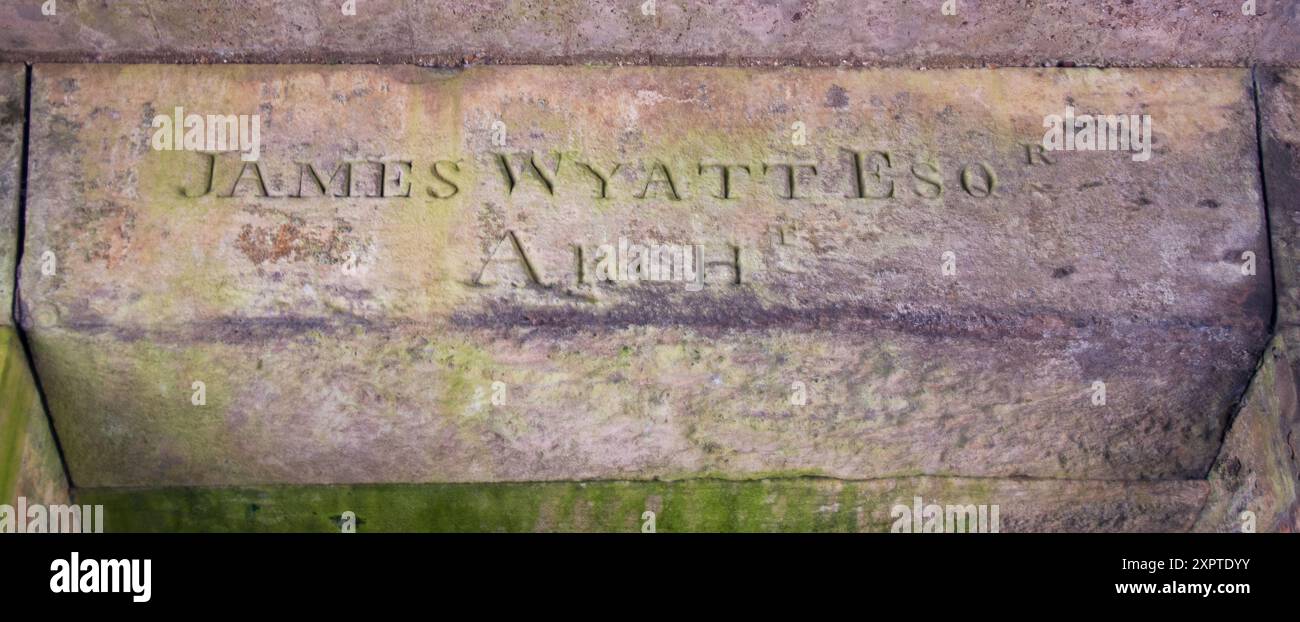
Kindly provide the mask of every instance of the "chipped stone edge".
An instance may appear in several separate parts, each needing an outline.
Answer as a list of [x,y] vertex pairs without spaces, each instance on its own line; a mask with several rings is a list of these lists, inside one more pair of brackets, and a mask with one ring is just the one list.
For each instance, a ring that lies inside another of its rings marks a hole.
[[[1277,335],[1265,352],[1255,376],[1227,433],[1221,452],[1208,476],[1209,495],[1192,531],[1205,532],[1300,532],[1300,462],[1297,458],[1296,443],[1300,441],[1300,410],[1297,406],[1296,369],[1287,352],[1287,336]],[[1290,339],[1300,340],[1300,331],[1290,331]]]

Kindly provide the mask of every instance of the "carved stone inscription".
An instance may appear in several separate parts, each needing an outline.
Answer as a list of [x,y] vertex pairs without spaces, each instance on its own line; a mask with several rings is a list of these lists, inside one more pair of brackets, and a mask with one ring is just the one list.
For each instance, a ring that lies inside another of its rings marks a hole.
[[[1269,272],[1247,72],[1235,70],[1128,71],[1020,70],[930,72],[787,69],[500,67],[444,72],[408,67],[125,67],[60,65],[35,68],[28,222],[19,303],[75,481],[90,486],[197,484],[628,479],[814,474],[856,479],[920,474],[1121,479],[1200,477],[1213,459],[1229,409],[1266,339],[1270,305]],[[1047,120],[1064,111],[1142,121],[1144,153],[1046,148]]]

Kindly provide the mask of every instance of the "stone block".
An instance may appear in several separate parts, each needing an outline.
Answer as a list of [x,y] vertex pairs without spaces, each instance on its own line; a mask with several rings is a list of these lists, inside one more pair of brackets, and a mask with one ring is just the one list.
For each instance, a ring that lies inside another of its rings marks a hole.
[[[710,68],[480,67],[454,72],[409,67],[41,65],[34,72],[27,244],[20,276],[20,312],[75,481],[88,487],[718,478],[735,480],[807,474],[849,479],[920,476],[1163,479],[1203,478],[1218,454],[1226,421],[1267,342],[1273,302],[1249,71],[1228,69],[1158,70],[1027,69],[934,71]],[[1041,151],[1046,117],[1078,113],[1151,116],[1150,151]],[[257,149],[207,143],[207,130],[226,127],[205,115],[256,115]],[[205,125],[189,146],[165,119]],[[48,251],[58,260],[52,272],[35,259]]]

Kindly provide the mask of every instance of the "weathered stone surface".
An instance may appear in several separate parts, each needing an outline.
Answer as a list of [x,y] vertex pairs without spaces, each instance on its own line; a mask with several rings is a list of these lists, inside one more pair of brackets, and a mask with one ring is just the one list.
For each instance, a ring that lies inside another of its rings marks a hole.
[[1277,336],[1267,351],[1226,437],[1222,451],[1209,475],[1210,493],[1206,506],[1197,522],[1197,530],[1227,532],[1251,531],[1266,532],[1300,530],[1300,462],[1297,458],[1297,445],[1300,441],[1300,410],[1297,406],[1296,386],[1284,339]]
[[58,0],[56,15],[42,15],[40,2],[12,2],[0,7],[0,58],[29,61],[59,60],[324,62],[328,61],[413,62],[458,65],[466,61],[545,63],[595,60],[672,64],[686,62],[839,64],[843,62],[902,66],[1039,65],[1064,61],[1097,65],[1300,64],[1300,23],[1294,1],[1257,0],[1255,15],[1244,14],[1241,1],[1157,3],[1122,0],[960,0],[955,15],[943,14],[944,2],[862,2],[855,0],[742,0],[722,3],[673,0],[638,1],[614,0],[555,2],[363,0],[355,3],[356,15],[344,15],[343,0],[286,3],[273,0],[116,0],[109,2]]
[[1291,343],[1300,343],[1300,89],[1300,71],[1271,68],[1257,70],[1261,124],[1261,148],[1269,211],[1272,251],[1276,259],[1274,274],[1277,303],[1276,319],[1277,331]]
[[25,113],[26,80],[24,67],[20,65],[0,65],[0,326],[11,325],[13,301],[13,276],[15,272],[18,250],[22,152],[22,136]]
[[[895,506],[936,505],[944,506],[944,522],[960,533],[959,521],[948,522],[947,506],[983,506],[990,526],[992,505],[998,505],[998,532],[1091,531],[1126,532],[1187,531],[1205,498],[1205,481],[1152,482],[1044,481],[921,477],[896,480],[850,481],[804,478],[753,481],[595,482],[269,487],[262,488],[82,489],[78,502],[104,505],[107,532],[338,532],[345,510],[355,514],[357,532],[429,532],[640,531],[647,522],[646,511],[654,512],[656,532],[888,532],[905,512],[894,513]],[[974,522],[964,531],[977,531]]]
[[[1237,70],[1117,71],[1080,70],[904,71],[671,68],[478,68],[455,73],[404,67],[203,67],[38,65],[34,80],[27,252],[21,271],[21,311],[74,478],[88,486],[754,477],[810,473],[852,479],[918,475],[1124,479],[1203,477],[1217,454],[1225,421],[1267,340],[1272,301],[1249,72]],[[216,183],[207,193],[205,155],[151,149],[152,119],[179,106],[197,114],[261,114],[261,158],[255,170],[230,153],[215,157]],[[1071,105],[1087,113],[1152,115],[1156,148],[1149,162],[1115,152],[1057,152],[1046,163],[1025,150],[1043,139],[1043,119]],[[677,282],[597,282],[599,246],[632,243],[699,244],[709,266],[701,292]],[[312,162],[327,177],[344,159],[357,162],[350,183],[316,191],[295,162]],[[781,163],[808,163],[793,194]],[[891,151],[884,179],[873,182],[874,150]],[[52,276],[31,258],[49,250],[59,258]],[[749,165],[724,186],[717,164]],[[1241,256],[1257,254],[1259,277],[1242,274]],[[193,407],[194,382],[204,382],[206,405]],[[1091,403],[1097,381],[1106,382],[1106,405]],[[954,253],[955,275],[941,270],[947,252]],[[791,403],[800,382],[808,404]]]
[[61,460],[18,338],[13,327],[0,327],[0,504],[15,506],[17,497],[26,497],[31,504],[66,504],[69,498],[68,484]]
[[1273,68],[1257,70],[1264,178],[1274,259],[1273,273],[1276,293],[1276,340],[1267,353],[1226,439],[1223,452],[1210,476],[1212,487],[1210,501],[1196,528],[1204,530],[1241,531],[1244,511],[1253,512],[1257,531],[1300,531],[1300,458],[1300,410],[1297,406],[1296,388],[1300,382],[1300,368],[1292,344],[1300,342],[1300,198],[1300,105],[1300,71]]

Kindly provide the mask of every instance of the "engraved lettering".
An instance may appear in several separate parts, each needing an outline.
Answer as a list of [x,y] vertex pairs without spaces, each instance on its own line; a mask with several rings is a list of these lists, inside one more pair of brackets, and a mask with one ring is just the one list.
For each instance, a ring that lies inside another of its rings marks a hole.
[[[530,259],[517,235],[512,231],[508,231],[496,244],[473,282],[477,285],[484,285],[496,282],[497,278],[493,270],[489,270],[497,263],[512,262],[521,269],[526,280],[533,284],[541,284],[541,279],[539,273]],[[499,257],[504,249],[511,256],[504,260]]]
[[591,164],[583,162],[576,163],[585,170],[598,181],[598,190],[596,198],[601,199],[608,198],[608,189],[609,181],[622,166],[622,164],[616,163],[608,173],[602,173]]
[[915,194],[924,198],[936,199],[942,196],[943,186],[940,169],[936,163],[932,161],[913,163],[911,170],[916,180],[914,187]]
[[[854,187],[853,192],[847,198],[870,199],[894,198],[895,194],[895,186],[893,180],[886,180],[884,176],[884,168],[893,169],[893,153],[886,151],[871,151],[864,156],[861,152],[846,150],[852,155],[852,159]],[[868,188],[868,179],[874,184],[883,185],[887,181],[886,190],[881,194],[869,191],[875,188]],[[868,173],[864,168],[874,163],[874,168]]]
[[[996,175],[988,165],[981,162],[964,167],[961,174],[961,183],[966,192],[974,197],[981,198],[990,196],[994,193],[997,182]],[[977,167],[982,172],[978,175],[972,171]]]
[[1055,163],[1047,154],[1047,150],[1042,144],[1032,143],[1023,145],[1026,153],[1026,163],[1032,166],[1039,162],[1050,165]]
[[554,195],[555,185],[555,180],[558,175],[563,156],[560,152],[555,152],[556,162],[553,172],[548,173],[537,163],[537,156],[535,152],[530,152],[525,166],[523,166],[517,174],[510,164],[510,159],[504,154],[496,154],[500,166],[505,176],[508,194],[512,194],[525,174],[530,174],[540,182],[548,195]]
[[703,175],[707,169],[716,169],[720,171],[720,183],[719,181],[720,194],[713,194],[714,198],[725,199],[731,199],[732,179],[731,171],[736,170],[744,171],[747,177],[751,174],[751,168],[747,165],[715,163],[702,163],[699,165],[698,174]]
[[410,161],[395,161],[397,173],[393,180],[396,184],[399,194],[389,194],[387,190],[388,185],[384,180],[387,176],[387,164],[383,164],[381,170],[381,196],[401,198],[409,198],[411,195],[411,183],[410,179],[413,163]]
[[246,173],[251,170],[253,175],[252,179],[256,184],[257,196],[266,197],[271,197],[266,185],[258,162],[244,162],[237,177],[231,187],[229,193],[221,196],[228,198],[234,197]]
[[215,173],[216,154],[208,153],[199,153],[206,161],[204,179],[204,183],[200,184],[202,191],[198,193],[191,193],[183,187],[179,190],[182,196],[188,198],[195,198],[208,195],[212,190]]
[[[668,168],[664,163],[657,161],[650,170],[646,183],[641,193],[635,196],[640,199],[646,198],[649,195],[651,186],[659,184],[665,186],[667,190],[669,198],[674,201],[680,200],[681,198],[677,191],[676,185]],[[658,172],[662,173],[662,179],[657,179],[655,173]]]
[[455,181],[449,178],[447,173],[442,171],[441,166],[445,165],[452,170],[456,172],[460,172],[460,160],[453,161],[449,160],[440,160],[433,163],[431,167],[431,171],[437,182],[448,188],[441,191],[437,190],[431,187],[425,189],[429,197],[440,199],[444,199],[452,197],[459,193],[460,189],[458,185]]
[[765,175],[771,170],[782,170],[785,174],[785,191],[781,196],[786,199],[804,198],[798,195],[797,188],[798,170],[808,170],[815,177],[818,173],[816,163],[763,163],[763,174]]
[[342,179],[341,192],[331,195],[335,197],[349,197],[351,188],[351,162],[341,162],[330,175],[328,181],[322,181],[312,163],[298,163],[299,171],[299,176],[297,193],[288,195],[292,198],[303,198],[303,180],[309,176],[320,196],[325,196],[334,185],[336,179]]

